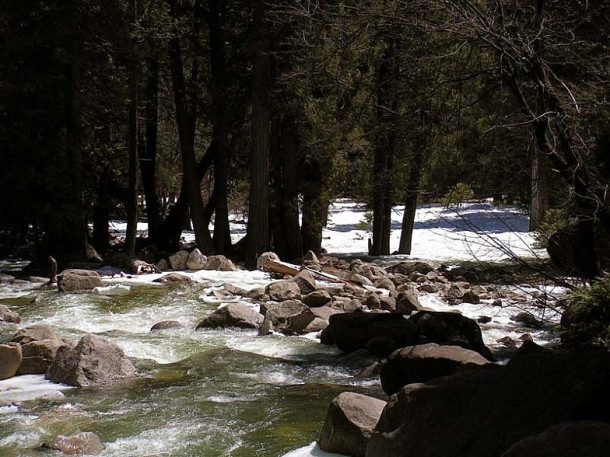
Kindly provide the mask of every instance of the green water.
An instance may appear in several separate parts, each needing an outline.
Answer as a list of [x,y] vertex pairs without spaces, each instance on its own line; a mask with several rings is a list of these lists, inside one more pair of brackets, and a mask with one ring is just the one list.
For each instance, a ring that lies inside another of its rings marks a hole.
[[[56,435],[92,431],[101,438],[104,456],[280,456],[293,449],[307,445],[318,438],[330,400],[340,392],[353,391],[383,397],[377,380],[354,377],[365,361],[343,358],[334,348],[321,345],[312,338],[274,336],[260,337],[253,331],[194,331],[196,324],[220,304],[209,295],[213,282],[176,287],[133,285],[128,295],[117,297],[89,294],[61,294],[51,291],[33,291],[21,297],[0,290],[0,301],[20,313],[24,321],[21,326],[42,323],[53,325],[61,337],[77,338],[88,332],[97,333],[118,343],[133,360],[141,376],[136,381],[102,389],[70,389],[57,399],[24,401],[16,411],[0,414],[0,456],[37,456],[54,454],[37,449],[43,442]],[[186,325],[184,329],[150,333],[149,329],[154,323],[168,319],[177,320]],[[0,326],[0,341],[9,339],[17,326]]]

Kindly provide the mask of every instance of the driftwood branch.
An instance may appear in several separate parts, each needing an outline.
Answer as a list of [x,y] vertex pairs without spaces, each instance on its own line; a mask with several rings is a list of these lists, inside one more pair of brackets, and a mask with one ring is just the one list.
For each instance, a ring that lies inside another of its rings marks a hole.
[[49,286],[55,284],[57,280],[57,271],[58,267],[57,262],[52,256],[49,256],[49,260],[51,265],[51,270],[49,278],[49,280],[41,286],[41,288]]

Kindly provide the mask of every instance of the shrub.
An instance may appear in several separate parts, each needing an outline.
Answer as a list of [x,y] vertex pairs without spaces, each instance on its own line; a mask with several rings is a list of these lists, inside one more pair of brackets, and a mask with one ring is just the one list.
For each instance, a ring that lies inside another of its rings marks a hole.
[[474,192],[468,184],[464,183],[458,183],[455,187],[451,188],[445,195],[441,202],[447,209],[451,206],[455,206],[460,207],[464,202],[473,198]]
[[610,275],[606,274],[588,286],[579,287],[572,294],[569,307],[562,316],[560,332],[562,343],[570,349],[581,350],[595,350],[610,351]]
[[547,248],[550,237],[559,230],[574,224],[578,221],[576,218],[571,216],[565,208],[559,209],[550,209],[546,211],[544,217],[535,233],[535,239],[539,247],[543,248]]

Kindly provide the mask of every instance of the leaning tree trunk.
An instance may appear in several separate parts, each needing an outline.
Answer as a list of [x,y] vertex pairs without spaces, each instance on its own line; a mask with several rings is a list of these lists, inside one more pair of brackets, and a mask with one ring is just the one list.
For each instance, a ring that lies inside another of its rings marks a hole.
[[532,159],[531,206],[531,212],[529,224],[529,230],[534,231],[539,228],[550,205],[549,168],[547,159],[536,153]]
[[411,162],[411,166],[405,193],[405,205],[401,230],[401,235],[398,252],[400,254],[411,254],[412,246],[412,241],[416,211],[420,189],[420,184],[422,173],[424,152],[422,147],[416,146],[417,150],[415,151]]
[[247,241],[245,256],[246,267],[252,269],[256,267],[257,257],[269,249],[270,238],[269,229],[269,135],[270,113],[269,105],[267,100],[270,94],[270,70],[269,39],[265,15],[265,2],[255,2],[254,7],[255,51],[254,60],[252,90],[252,146],[250,164],[250,184]]

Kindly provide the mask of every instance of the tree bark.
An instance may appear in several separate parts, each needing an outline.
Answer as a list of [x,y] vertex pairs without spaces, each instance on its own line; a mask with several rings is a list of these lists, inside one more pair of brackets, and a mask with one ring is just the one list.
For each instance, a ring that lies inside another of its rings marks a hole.
[[210,63],[212,83],[212,103],[213,141],[216,145],[214,164],[214,199],[215,209],[214,232],[214,247],[217,253],[225,254],[231,250],[231,243],[228,204],[228,169],[230,150],[227,105],[226,74],[227,59],[226,52],[226,36],[223,28],[226,15],[226,0],[211,0],[210,5],[209,35],[210,39]]
[[[195,140],[198,98],[197,94],[199,77],[199,71],[196,55],[192,63],[188,86],[185,78],[184,71],[181,46],[179,38],[175,37],[171,39],[169,53],[179,139],[183,170],[183,189],[186,193],[197,246],[203,253],[213,253],[213,245],[209,229],[206,223],[205,212],[201,192],[200,179],[197,178],[197,164],[195,156]],[[195,0],[195,24],[193,28],[192,38],[195,51],[198,50],[201,8],[201,0]]]
[[157,178],[156,173],[158,121],[159,64],[155,57],[147,57],[146,62],[145,114],[145,141],[140,141],[139,154],[139,160],[140,170],[146,205],[146,211],[148,227],[148,235],[151,240],[155,240],[160,224],[160,205],[156,187]]
[[395,52],[393,40],[388,40],[377,71],[377,133],[375,143],[373,174],[373,237],[370,255],[390,255],[391,215],[393,199],[393,185],[392,181],[393,167],[393,161],[396,145],[396,126],[397,98],[394,90],[396,71]]
[[550,205],[549,172],[548,160],[536,153],[532,159],[532,167],[531,212],[529,224],[529,230],[534,231],[538,229]]
[[246,268],[255,269],[258,256],[269,249],[270,238],[269,229],[269,144],[270,110],[267,100],[270,95],[270,58],[269,51],[270,47],[266,19],[266,2],[254,2],[254,28],[256,36],[253,44],[255,48],[253,68],[252,95],[252,144],[250,164],[250,181],[247,243],[245,253]]
[[398,253],[411,255],[413,232],[417,205],[420,189],[420,183],[422,174],[424,151],[421,147],[414,152],[414,156],[411,161],[411,166],[405,193],[405,205],[402,223]]

